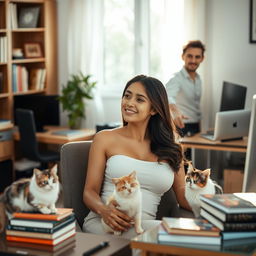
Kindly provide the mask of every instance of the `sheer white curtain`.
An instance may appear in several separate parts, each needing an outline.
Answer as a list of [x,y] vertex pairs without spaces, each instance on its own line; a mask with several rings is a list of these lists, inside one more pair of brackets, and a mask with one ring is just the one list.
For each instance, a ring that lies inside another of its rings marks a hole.
[[208,129],[210,120],[210,106],[212,105],[211,101],[212,89],[209,85],[207,79],[207,62],[208,64],[207,52],[206,29],[205,30],[206,22],[205,14],[206,4],[207,4],[205,0],[184,0],[184,37],[185,41],[192,40],[200,40],[204,43],[206,47],[205,58],[199,69],[200,74],[203,82],[201,106],[203,118],[202,119],[202,130]]
[[89,128],[95,128],[95,124],[105,122],[101,96],[100,95],[100,87],[102,86],[103,76],[103,22],[103,0],[74,0],[69,2],[68,27],[67,35],[68,41],[67,48],[68,46],[68,73],[71,74],[81,71],[85,74],[91,74],[92,76],[91,80],[97,81],[97,87],[94,91],[94,100],[85,100],[86,106],[86,119],[82,123],[82,127]]

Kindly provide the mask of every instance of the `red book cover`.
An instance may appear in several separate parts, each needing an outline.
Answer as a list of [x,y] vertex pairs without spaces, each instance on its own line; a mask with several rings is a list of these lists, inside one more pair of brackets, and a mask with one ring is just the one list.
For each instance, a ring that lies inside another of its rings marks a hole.
[[71,229],[73,230],[69,231],[61,236],[55,239],[45,239],[33,238],[27,237],[11,236],[7,235],[6,238],[7,241],[19,242],[32,243],[39,244],[52,245],[56,245],[61,242],[67,239],[72,236],[74,236],[76,232],[75,229]]
[[57,221],[62,219],[72,214],[73,210],[72,208],[57,208],[57,213],[55,214],[49,214],[35,213],[21,212],[17,212],[13,213],[13,217],[15,218],[28,219],[47,220],[57,220]]

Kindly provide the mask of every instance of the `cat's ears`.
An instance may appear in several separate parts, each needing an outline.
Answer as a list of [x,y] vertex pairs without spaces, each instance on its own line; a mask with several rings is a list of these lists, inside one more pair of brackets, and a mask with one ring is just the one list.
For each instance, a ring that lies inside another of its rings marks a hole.
[[37,176],[41,174],[41,170],[40,170],[36,168],[34,168],[33,173]]
[[134,171],[128,175],[130,176],[128,177],[135,178],[136,178],[136,171]]
[[[130,178],[136,179],[136,171],[134,171],[128,175]],[[112,178],[112,182],[115,184],[117,184],[119,182],[120,178]]]
[[57,164],[56,164],[51,168],[51,172],[56,175],[57,173]]
[[193,172],[194,170],[194,168],[191,161],[187,161],[188,169],[189,172]]
[[206,176],[210,176],[211,170],[209,167],[208,169],[206,169],[203,171],[201,172]]
[[[51,168],[51,172],[56,175],[57,173],[57,164],[56,164]],[[34,169],[33,171],[35,175],[39,175],[43,172],[39,169],[35,168]]]

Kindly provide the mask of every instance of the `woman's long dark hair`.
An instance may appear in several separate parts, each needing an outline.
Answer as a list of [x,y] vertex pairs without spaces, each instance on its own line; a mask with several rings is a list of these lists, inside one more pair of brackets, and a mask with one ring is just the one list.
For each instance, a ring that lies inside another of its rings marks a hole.
[[[147,131],[147,135],[151,141],[150,146],[151,150],[158,158],[158,162],[165,160],[176,173],[179,170],[183,156],[181,145],[175,141],[175,130],[173,122],[170,114],[167,94],[164,86],[161,81],[155,78],[143,75],[139,75],[128,81],[124,89],[122,97],[124,97],[125,92],[130,85],[136,82],[140,82],[144,87],[154,110],[156,111],[156,114],[151,117],[148,124]],[[123,124],[125,127],[128,123],[123,120]]]

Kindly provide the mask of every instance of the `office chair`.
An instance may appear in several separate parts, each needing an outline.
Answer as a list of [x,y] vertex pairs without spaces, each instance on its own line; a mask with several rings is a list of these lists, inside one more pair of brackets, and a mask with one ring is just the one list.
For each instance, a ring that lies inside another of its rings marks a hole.
[[36,137],[36,131],[33,111],[32,110],[24,109],[17,109],[16,112],[16,118],[20,136],[20,140],[21,152],[24,157],[30,160],[39,161],[41,164],[41,168],[45,169],[46,168],[48,167],[48,163],[52,163],[59,162],[60,158],[60,156],[59,152],[49,151],[39,151],[38,145]]
[[[91,146],[91,141],[78,141],[76,142],[71,142],[64,144],[61,148],[60,159],[60,167],[62,180],[63,198],[64,207],[69,208],[73,208],[76,218],[77,222],[79,225],[78,230],[81,230],[83,223],[85,218],[89,212],[89,210],[83,202],[83,192],[85,180],[87,169],[90,146]],[[193,217],[193,213],[179,207],[176,200],[175,194],[172,189],[172,188],[164,194],[161,199],[160,205],[158,206],[157,219],[161,220],[162,216],[183,217]]]

